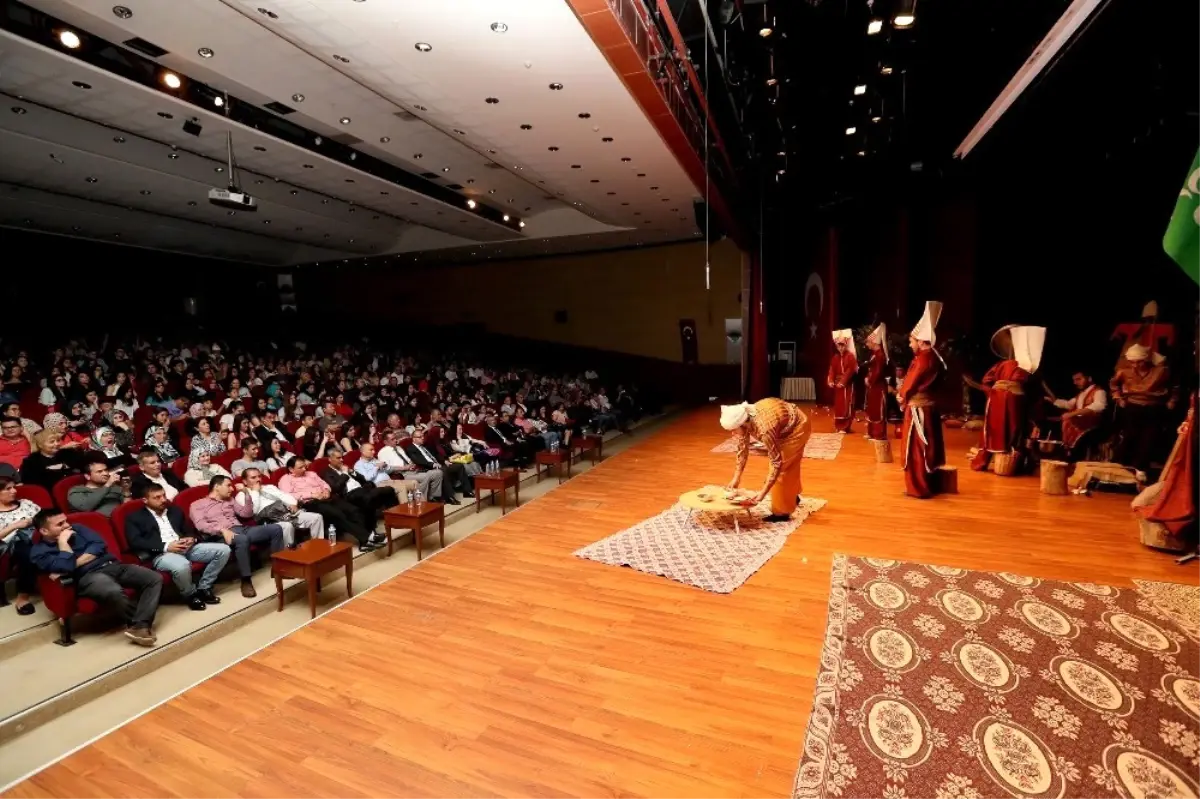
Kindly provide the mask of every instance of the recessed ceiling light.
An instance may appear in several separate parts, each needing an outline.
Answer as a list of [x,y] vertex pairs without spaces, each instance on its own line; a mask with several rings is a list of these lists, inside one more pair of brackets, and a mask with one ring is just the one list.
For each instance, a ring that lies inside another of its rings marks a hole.
[[508,28],[507,24],[500,22],[493,22],[490,27],[492,31],[498,33],[502,33],[507,32]]
[[329,204],[330,200],[327,198],[323,199],[321,201],[322,204]]
[[27,109],[23,107],[19,106],[13,106],[10,110],[15,114],[19,115],[23,115],[27,113]]
[[476,209],[477,203],[472,199],[468,199],[466,204],[468,208],[472,209]]
[[495,97],[487,97],[484,101],[488,104],[499,104],[499,99]]
[[623,157],[622,156],[621,161],[626,163],[631,162],[632,159],[629,157]]
[[311,164],[302,164],[303,168],[308,169],[312,169],[315,167]]
[[582,119],[589,119],[592,115],[588,112],[582,112],[578,114],[578,117]]
[[162,76],[162,81],[169,89],[177,89],[181,87],[182,82],[178,75],[171,72],[165,72]]
[[558,82],[553,82],[549,84],[549,89],[556,91],[561,91],[564,87],[562,83]]
[[214,105],[219,108],[224,106],[224,99],[220,96],[215,96],[213,100]]
[[214,55],[214,51],[210,48],[206,47],[202,47],[197,50],[199,56],[206,59],[212,58]]
[[518,224],[520,228],[524,228],[525,227],[525,223],[524,221],[520,221]]
[[572,164],[571,167],[573,169],[581,169],[581,165],[577,164]]
[[385,144],[390,142],[390,137],[386,136],[384,136],[380,138],[380,142]]
[[343,117],[339,119],[340,124],[345,125],[349,125],[351,122],[351,118],[347,117]]
[[656,191],[660,188],[657,186],[651,186],[649,190]]
[[555,152],[559,151],[560,148],[557,146],[550,146],[549,148],[548,146],[548,151]]
[[872,19],[868,22],[867,35],[874,35],[881,32],[883,25],[883,21],[879,19]]
[[590,182],[593,183],[598,183],[600,182],[599,179],[591,179]]
[[58,35],[58,39],[63,46],[69,49],[78,49],[81,45],[81,41],[78,35],[74,32],[70,30],[61,30]]
[[880,71],[881,75],[889,75],[893,73],[893,68],[888,65],[882,65]]
[[415,160],[419,160],[423,158],[423,154],[421,153],[414,153],[413,158]]
[[473,184],[475,183],[475,179],[471,178],[470,178],[465,181],[468,184]]
[[72,85],[78,88],[85,90],[89,90],[93,87],[89,84],[81,81],[73,81]]
[[450,170],[450,167],[448,166],[446,166],[442,168],[443,173],[451,171]]
[[602,142],[606,143],[610,143],[614,141],[613,137],[602,137]]
[[217,173],[223,173],[224,171],[224,167],[220,166],[218,166],[214,168],[214,172]]
[[867,86],[864,84],[856,84],[853,90],[853,94],[856,96],[860,96],[866,94]]
[[855,135],[857,128],[852,126],[845,129],[845,134],[849,136],[850,135]]
[[126,141],[125,137],[121,136],[116,136],[112,138],[115,143],[125,143]]
[[151,190],[142,190],[141,189],[140,194],[144,196],[147,196],[151,194]]
[[173,114],[167,112],[163,112],[161,111],[156,114],[163,119],[174,119]]
[[257,10],[259,13],[271,19],[278,19],[278,14],[266,8],[262,7],[258,7]]
[[337,54],[333,54],[333,59],[346,64],[350,63],[350,59]]
[[128,19],[132,17],[133,13],[128,7],[121,5],[112,6],[112,13],[120,19]]
[[305,95],[298,93],[293,93],[292,98],[293,102],[298,103],[302,103],[305,99]]
[[75,232],[79,232],[82,228],[79,226],[72,226],[72,230]]
[[263,221],[262,219],[262,224],[267,224],[267,225],[271,224],[271,220],[269,219],[264,219]]
[[92,176],[89,176],[84,178],[87,183],[95,183],[99,180],[97,178]]
[[495,194],[497,190],[493,189],[489,189],[488,192],[490,194]]
[[504,222],[508,222],[510,221],[510,217],[507,213],[503,215],[503,220]]
[[289,191],[290,195],[294,196],[298,195],[298,191],[294,189]]
[[637,173],[637,177],[642,178],[646,177],[646,173]]
[[432,51],[432,45],[428,43],[424,42],[417,42],[414,46],[419,52],[426,53]]
[[533,126],[530,124],[521,124],[519,129],[526,130],[532,130]]
[[[346,178],[345,181],[345,182],[349,183],[353,183],[356,181],[355,180],[350,178]],[[256,182],[260,182],[262,181],[258,181]]]
[[172,152],[168,154],[168,158],[171,160],[176,160],[179,158],[179,154],[176,152]]
[[492,149],[488,149],[487,152],[490,154],[496,154],[496,150]]
[[422,105],[418,104],[414,106],[415,109],[423,112],[428,111],[427,107],[426,107]]
[[455,128],[457,129],[453,129],[455,134],[462,136],[463,136],[467,135],[465,131],[460,129]]

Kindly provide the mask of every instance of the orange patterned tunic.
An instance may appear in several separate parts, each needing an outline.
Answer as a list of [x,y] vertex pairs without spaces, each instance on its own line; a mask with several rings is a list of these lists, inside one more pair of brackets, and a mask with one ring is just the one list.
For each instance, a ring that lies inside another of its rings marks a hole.
[[801,426],[804,417],[802,412],[792,403],[776,398],[768,398],[753,404],[749,421],[736,431],[737,447],[737,461],[732,485],[738,485],[747,463],[752,440],[758,440],[765,445],[769,462],[769,472],[761,493],[767,495],[778,479],[783,463],[782,442]]

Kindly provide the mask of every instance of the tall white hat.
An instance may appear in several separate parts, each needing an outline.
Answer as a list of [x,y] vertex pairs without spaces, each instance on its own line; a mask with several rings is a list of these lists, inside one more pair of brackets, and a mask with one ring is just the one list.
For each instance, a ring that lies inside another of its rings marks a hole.
[[927,341],[932,345],[936,343],[936,336],[935,329],[943,309],[943,303],[936,301],[927,301],[922,318],[909,334],[919,341]]
[[1014,326],[1011,330],[1013,357],[1021,368],[1030,373],[1034,372],[1038,369],[1042,356],[1046,334],[1046,328],[1033,326]]
[[847,347],[850,353],[857,359],[858,355],[852,329],[840,329],[832,332],[832,338],[835,344],[839,341],[844,340],[847,342]]
[[1125,357],[1128,361],[1135,362],[1144,360],[1150,356],[1150,351],[1148,347],[1135,343],[1128,348],[1125,353]]
[[868,341],[872,340],[878,343],[885,357],[885,363],[890,362],[890,358],[888,352],[887,328],[885,323],[880,323],[867,337]]
[[721,410],[720,423],[723,428],[729,431],[736,430],[747,422],[750,417],[751,404],[743,402],[735,405],[722,405]]
[[998,329],[992,336],[990,342],[990,347],[994,355],[1002,359],[1009,359],[1013,357],[1012,350],[1012,336],[1011,331],[1019,326],[1014,324],[1008,324]]

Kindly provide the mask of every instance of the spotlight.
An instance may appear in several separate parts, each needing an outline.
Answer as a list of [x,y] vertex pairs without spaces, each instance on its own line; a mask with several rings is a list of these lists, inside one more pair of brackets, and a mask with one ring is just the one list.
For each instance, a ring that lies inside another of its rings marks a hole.
[[493,32],[500,33],[505,33],[508,29],[507,23],[499,22],[493,22],[490,27]]
[[351,119],[348,117],[343,117],[339,119],[340,124],[344,125],[348,125],[351,123]]
[[760,37],[767,38],[771,36],[774,30],[770,27],[762,27],[759,32]]
[[202,47],[197,50],[199,56],[206,59],[211,59],[214,55],[214,51],[210,48],[206,47]]
[[772,76],[766,80],[766,85],[769,87],[775,86],[778,82],[776,78]]
[[184,132],[197,137],[202,133],[202,126],[195,117],[184,122],[182,128]]
[[77,34],[70,30],[63,30],[58,35],[58,39],[63,46],[69,49],[78,49],[81,45],[81,40]]
[[424,42],[418,42],[413,46],[420,52],[426,53],[432,51],[432,45]]
[[883,65],[880,69],[880,75],[889,75],[893,73],[893,68],[889,65]]
[[179,76],[171,72],[165,72],[162,76],[162,81],[169,89],[179,89],[182,85],[182,81]]
[[853,94],[856,96],[860,96],[866,94],[867,86],[864,84],[859,84],[854,87]]
[[912,26],[915,21],[915,12],[916,0],[899,0],[892,21],[894,26],[898,28],[907,28]]
[[506,213],[503,217],[503,221],[505,222],[509,222],[510,220],[510,216]]
[[871,19],[868,24],[867,31],[868,35],[875,35],[881,32],[883,24],[882,20],[878,19]]
[[224,106],[224,98],[221,96],[217,96],[213,98],[213,102],[216,107],[220,108]]
[[469,209],[476,209],[477,205],[476,201],[472,199],[468,199],[466,204]]
[[875,116],[871,117],[871,123],[877,123],[881,121],[881,117],[879,116]]
[[523,221],[521,221],[518,223],[520,228],[524,228],[525,226],[525,222]]
[[854,135],[856,132],[856,127],[847,127],[845,130],[845,134],[848,136]]

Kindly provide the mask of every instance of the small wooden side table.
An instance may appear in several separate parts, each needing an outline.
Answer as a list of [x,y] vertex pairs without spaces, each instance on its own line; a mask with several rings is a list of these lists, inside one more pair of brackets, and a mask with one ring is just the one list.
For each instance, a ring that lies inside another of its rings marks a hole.
[[348,597],[352,596],[353,555],[356,544],[346,541],[330,544],[327,539],[311,539],[290,550],[286,549],[272,554],[272,570],[275,578],[278,601],[277,612],[282,612],[284,604],[283,577],[301,578],[306,580],[311,617],[316,618],[316,597],[320,587],[319,581],[322,576],[341,568],[345,569],[346,588]]
[[537,482],[541,481],[543,474],[543,467],[546,474],[549,475],[551,469],[556,468],[559,483],[563,483],[564,477],[563,471],[565,466],[565,477],[570,479],[572,459],[568,451],[560,449],[555,451],[547,450],[538,451],[535,456],[537,470]]
[[425,527],[437,522],[440,544],[445,547],[445,504],[441,502],[424,501],[415,507],[406,503],[385,510],[383,517],[388,546],[387,556],[391,556],[393,552],[393,528],[409,530],[413,532],[418,559],[422,560],[422,541]]
[[520,506],[519,492],[520,472],[514,469],[504,469],[497,473],[481,473],[474,476],[475,497],[477,514],[480,510],[481,499],[483,490],[491,490],[491,503],[495,504],[497,491],[501,498],[502,515],[507,514],[507,488],[513,487],[515,496],[515,508]]
[[581,461],[585,452],[591,452],[591,459],[593,464],[597,464],[602,457],[602,448],[603,440],[602,436],[591,434],[582,434],[572,437],[571,446],[576,453]]

